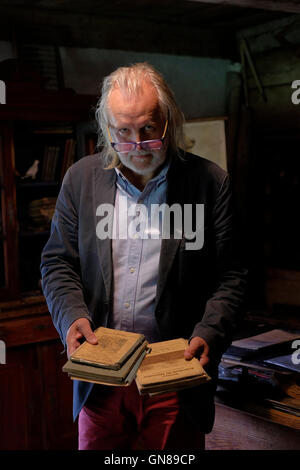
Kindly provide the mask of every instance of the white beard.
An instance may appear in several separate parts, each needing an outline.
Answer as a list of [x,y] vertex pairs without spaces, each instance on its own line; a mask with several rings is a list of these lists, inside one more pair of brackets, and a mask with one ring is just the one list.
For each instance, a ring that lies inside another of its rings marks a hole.
[[[126,154],[118,154],[120,160],[123,165],[135,173],[139,175],[146,175],[149,173],[154,173],[164,162],[166,158],[166,151],[163,149],[153,151],[148,151],[142,150],[138,152],[130,152]],[[132,157],[141,157],[146,154],[147,156],[143,163],[143,159],[140,160],[141,164],[136,165],[135,160],[136,159],[132,160]],[[148,156],[151,155],[151,157]]]

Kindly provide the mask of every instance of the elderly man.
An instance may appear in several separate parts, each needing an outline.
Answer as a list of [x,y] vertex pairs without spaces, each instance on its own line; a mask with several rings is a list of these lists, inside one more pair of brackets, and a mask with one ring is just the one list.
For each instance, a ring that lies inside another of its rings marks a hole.
[[[237,257],[229,175],[209,160],[188,153],[181,149],[183,117],[168,86],[160,74],[150,65],[143,63],[120,68],[104,79],[101,97],[97,106],[96,117],[99,127],[99,142],[103,148],[101,153],[83,158],[73,165],[65,176],[57,202],[50,238],[43,251],[41,267],[44,294],[55,325],[70,355],[84,339],[94,345],[98,342],[92,330],[100,325],[144,334],[150,343],[184,336],[190,340],[184,355],[187,360],[196,356],[212,377],[211,381],[200,386],[155,397],[140,396],[134,382],[128,387],[108,387],[74,380],[74,420],[79,414],[79,449],[203,449],[204,434],[211,431],[214,420],[214,398],[218,363],[222,354],[229,345],[242,312],[246,274]],[[179,237],[177,227],[169,227],[168,236],[164,236],[164,230],[147,224],[132,236],[126,232],[129,219],[139,215],[142,206],[149,210],[162,204],[183,209],[189,207],[189,217],[196,214],[192,207],[203,207],[204,222],[196,227],[202,234],[202,242],[193,247],[184,225]],[[105,236],[97,231],[101,206],[114,205],[113,235]]]

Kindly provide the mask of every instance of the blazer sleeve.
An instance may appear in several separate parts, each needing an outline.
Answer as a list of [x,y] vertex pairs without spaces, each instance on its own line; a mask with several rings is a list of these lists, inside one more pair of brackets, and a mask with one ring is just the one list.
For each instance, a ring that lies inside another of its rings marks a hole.
[[199,336],[206,340],[211,350],[211,355],[219,358],[229,346],[232,340],[234,332],[243,315],[246,291],[247,279],[247,269],[243,266],[241,261],[240,238],[239,232],[234,215],[231,185],[229,175],[226,173],[218,191],[212,216],[214,233],[216,281],[213,291],[205,306],[204,314],[200,322],[196,324],[192,336]]
[[50,237],[42,252],[41,261],[42,288],[45,296],[48,308],[56,328],[64,345],[66,346],[66,336],[68,329],[73,322],[79,318],[85,317],[91,320],[86,304],[85,304],[80,272],[80,262],[78,248],[78,215],[72,186],[71,173],[69,169],[66,174],[58,197],[54,214],[52,221]]

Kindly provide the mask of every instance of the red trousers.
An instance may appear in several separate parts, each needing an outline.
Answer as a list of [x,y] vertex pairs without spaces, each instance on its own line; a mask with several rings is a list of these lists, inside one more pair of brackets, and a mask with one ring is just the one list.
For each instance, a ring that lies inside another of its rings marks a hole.
[[140,396],[134,381],[129,387],[107,387],[103,394],[97,394],[97,387],[95,386],[86,404],[80,412],[78,424],[79,438],[79,450],[200,450],[204,449],[205,435],[191,423],[183,413],[179,406],[177,394],[173,392],[156,397]]

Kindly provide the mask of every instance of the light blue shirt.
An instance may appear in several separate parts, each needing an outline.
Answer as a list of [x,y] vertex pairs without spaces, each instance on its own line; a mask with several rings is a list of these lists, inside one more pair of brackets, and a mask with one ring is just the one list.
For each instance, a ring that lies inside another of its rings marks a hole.
[[[114,284],[113,307],[108,326],[112,328],[140,333],[144,334],[148,342],[158,342],[160,338],[154,311],[161,243],[161,230],[157,230],[157,224],[151,227],[151,204],[161,204],[166,203],[167,181],[166,177],[169,166],[168,162],[157,176],[148,181],[142,192],[129,182],[127,178],[117,169],[117,186],[114,215],[113,230],[114,236],[112,241],[113,280]],[[144,215],[146,210],[148,215],[145,220],[141,218],[141,211]],[[143,207],[137,205],[142,203]],[[130,236],[126,236],[129,231]]]

